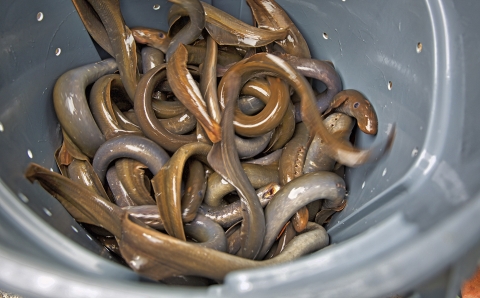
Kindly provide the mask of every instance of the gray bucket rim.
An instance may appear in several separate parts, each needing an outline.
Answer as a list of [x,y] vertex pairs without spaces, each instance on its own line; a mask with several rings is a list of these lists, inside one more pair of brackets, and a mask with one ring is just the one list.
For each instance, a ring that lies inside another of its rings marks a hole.
[[[0,284],[7,290],[27,295],[51,297],[62,296],[66,293],[83,297],[87,294],[96,294],[106,297],[113,296],[118,297],[136,295],[159,297],[164,296],[238,296],[247,293],[253,295],[266,294],[262,289],[257,287],[267,275],[278,276],[274,270],[291,264],[250,271],[235,272],[227,276],[224,285],[201,289],[189,289],[181,287],[163,287],[138,282],[138,275],[102,259],[96,255],[81,248],[45,223],[19,201],[17,197],[2,182],[0,186],[0,206],[4,212],[13,211],[7,219],[26,228],[25,234],[30,233],[36,237],[35,242],[43,243],[42,248],[60,256],[66,262],[76,262],[84,267],[86,261],[91,262],[90,270],[98,273],[87,277],[84,272],[72,271],[66,268],[48,267],[40,260],[35,260],[8,249],[1,249],[0,262],[4,268],[10,268],[0,273]],[[421,232],[407,225],[403,228],[411,230],[405,232],[405,243],[393,250],[386,252],[373,262],[364,264],[361,268],[355,269],[327,285],[317,285],[299,290],[284,291],[282,295],[301,295],[357,297],[359,292],[375,297],[389,294],[393,292],[407,290],[405,280],[398,284],[392,278],[393,274],[404,273],[409,266],[415,265],[415,271],[408,271],[408,287],[412,288],[433,276],[434,272],[446,267],[461,256],[465,251],[478,243],[477,236],[480,232],[480,222],[476,221],[480,206],[480,194],[476,196],[458,207],[449,217],[439,224]],[[456,73],[464,73],[461,65],[451,65],[454,56],[460,51],[450,40],[455,24],[447,23],[447,19],[458,19],[458,16],[444,16],[455,12],[444,8],[442,3],[432,0],[427,0],[428,8],[437,12],[431,14],[436,45],[435,59],[436,103],[442,111],[448,109],[449,100],[441,100],[450,97],[455,93],[452,86],[463,78],[454,78],[446,78],[445,73],[454,69]],[[436,139],[433,125],[429,125],[424,149],[432,154],[442,155],[442,144],[448,141],[445,136]],[[433,171],[425,176],[421,167],[415,166],[404,176],[416,182],[403,182],[411,187],[420,185],[427,179],[431,178]],[[32,283],[31,280],[40,277],[51,282],[49,288],[39,283]],[[109,270],[108,278],[100,280],[99,276]],[[112,271],[118,272],[119,281],[112,278]],[[441,116],[434,116],[430,118],[430,124]],[[471,223],[466,230],[464,223],[470,220]],[[63,243],[61,247],[54,246],[55,242]],[[392,238],[397,236],[398,230],[394,230]],[[338,246],[350,244],[348,240]],[[436,255],[428,253],[435,249]],[[321,255],[316,253],[311,260]],[[34,234],[41,230],[44,234]],[[281,287],[289,286],[289,281]],[[419,258],[423,262],[418,266]],[[451,1],[444,2],[451,5]],[[315,274],[308,277],[315,278]]]

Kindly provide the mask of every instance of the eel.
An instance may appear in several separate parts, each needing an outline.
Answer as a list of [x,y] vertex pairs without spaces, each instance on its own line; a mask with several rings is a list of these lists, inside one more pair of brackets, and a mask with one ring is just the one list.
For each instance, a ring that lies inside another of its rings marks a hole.
[[130,29],[126,25],[121,12],[120,7],[119,0],[104,0],[100,1],[94,0],[88,0],[91,5],[99,17],[104,26],[108,36],[115,60],[116,60],[122,81],[128,94],[130,99],[133,101],[137,84],[138,77],[137,58],[136,44]]
[[166,61],[168,62],[172,56],[176,51],[179,45],[184,44],[189,44],[196,40],[200,35],[205,26],[205,13],[202,4],[197,0],[168,0],[182,7],[187,13],[189,17],[189,21],[187,25],[180,30],[176,35],[172,37],[166,52]]
[[206,157],[212,146],[199,142],[194,142],[180,147],[155,175],[152,179],[152,185],[155,193],[155,197],[160,214],[163,219],[166,232],[170,235],[182,240],[186,241],[183,225],[181,203],[181,179],[185,163],[187,159],[193,156],[198,157]]
[[72,0],[72,1],[79,16],[86,29],[91,36],[98,44],[102,48],[109,54],[113,57],[114,53],[106,30],[103,24],[98,15],[90,4],[87,0]]
[[[275,55],[281,58],[287,62],[301,74],[307,77],[316,79],[325,84],[326,90],[316,96],[316,106],[319,113],[323,113],[328,109],[334,98],[342,89],[342,83],[339,75],[331,63],[315,59],[297,57],[292,55],[275,53]],[[296,113],[295,117],[297,122],[303,121],[302,120],[300,102],[295,103]]]
[[[142,60],[142,73],[144,74],[146,73],[153,68],[158,66],[164,63],[165,56],[164,53],[159,50],[155,48],[150,46],[147,46],[142,48],[141,52]],[[132,30],[132,34],[135,36],[133,29]]]
[[[205,204],[201,204],[198,212],[202,214],[216,222],[225,228],[229,228],[236,223],[242,220],[241,200],[237,200],[225,206],[212,207]],[[275,193],[279,191],[280,185],[272,183],[258,189],[257,190],[257,195],[260,201],[261,206],[264,207],[269,203]]]
[[[220,174],[215,172],[210,175],[207,180],[207,188],[204,200],[206,205],[214,207],[222,205],[223,197],[227,194],[235,190],[234,186],[227,182]],[[241,166],[247,177],[254,188],[259,188],[272,183],[279,183],[279,177],[278,170],[274,168],[265,166],[245,163],[244,162]]]
[[280,185],[284,185],[303,174],[303,169],[306,155],[312,139],[306,125],[302,122],[296,125],[295,132],[293,137],[285,146],[279,161],[279,169]]
[[200,88],[201,94],[205,101],[208,112],[210,116],[215,122],[220,123],[221,117],[221,113],[218,101],[217,92],[217,85],[216,68],[218,52],[218,47],[216,42],[211,36],[207,36],[207,41],[206,54],[204,57],[203,67],[202,69],[200,81]]
[[196,216],[198,209],[202,203],[205,195],[207,184],[207,180],[206,173],[204,167],[200,161],[194,159],[189,163],[188,168],[188,174],[187,179],[185,185],[185,191],[182,197],[181,202],[182,214],[182,218],[184,222],[190,222]]
[[249,138],[243,138],[236,135],[234,140],[237,151],[240,159],[244,159],[253,157],[262,152],[268,145],[270,141],[274,131],[269,131],[257,137]]
[[386,138],[370,149],[360,149],[353,147],[346,142],[337,139],[331,135],[323,124],[321,117],[317,112],[315,96],[311,87],[303,76],[298,73],[295,69],[282,59],[274,55],[266,53],[258,53],[230,68],[220,83],[219,88],[220,99],[222,96],[222,92],[221,88],[225,88],[225,84],[220,84],[228,73],[238,71],[239,68],[246,72],[254,73],[256,75],[266,74],[279,76],[290,84],[301,97],[301,109],[303,122],[306,124],[311,134],[318,134],[324,141],[327,145],[327,153],[338,162],[350,167],[354,167],[377,160],[387,152],[392,146],[395,135],[395,124],[392,124]]
[[357,120],[357,124],[360,130],[365,133],[374,135],[377,134],[378,126],[378,121],[375,110],[369,101],[359,92],[356,90],[351,89],[347,90],[344,90],[335,95],[329,107],[325,112],[326,114],[331,111],[340,112],[349,115]]
[[98,150],[94,157],[92,165],[101,182],[104,183],[107,170],[108,167],[111,162],[119,158],[128,157],[139,161],[147,166],[154,175],[158,173],[162,167],[170,158],[168,154],[158,145],[145,137],[133,135],[129,135],[127,136],[119,136],[106,141]]
[[269,99],[264,109],[258,113],[251,116],[242,113],[238,107],[235,111],[234,122],[235,132],[242,136],[251,137],[256,137],[274,129],[279,125],[288,109],[290,99],[288,86],[279,78],[271,77],[267,77],[270,86],[271,92]]
[[186,64],[187,50],[181,43],[172,55],[171,59],[167,62],[167,77],[172,90],[175,95],[195,117],[205,131],[210,140],[214,143],[219,142],[221,137],[221,131],[219,123],[210,116],[207,110],[206,104],[198,87],[192,76],[188,70]]
[[120,180],[115,167],[110,167],[107,171],[106,175],[106,179],[111,192],[113,196],[113,201],[116,205],[120,207],[133,206],[137,205],[130,195],[129,191],[125,187]]
[[[279,167],[280,185],[284,185],[303,174],[303,170],[308,149],[312,140],[312,138],[309,133],[305,124],[302,122],[297,124],[292,138],[285,146],[279,161]],[[296,231],[301,232],[301,229],[306,227],[306,222],[308,222],[309,213],[307,208],[303,206],[295,213],[291,220],[293,227],[294,225]]]
[[90,93],[90,100],[89,100],[91,112],[98,126],[105,137],[106,140],[110,139],[116,136],[133,134],[136,135],[143,135],[140,129],[135,128],[135,130],[127,130],[122,127],[116,117],[116,114],[113,109],[111,94],[112,85],[116,85],[116,88],[124,91],[119,74],[112,74],[110,75],[106,75],[100,78],[94,83]]
[[[188,135],[177,135],[170,132],[160,125],[152,107],[152,94],[156,85],[166,77],[165,71],[164,71],[167,65],[163,64],[150,70],[142,77],[138,84],[138,91],[135,96],[134,105],[135,114],[139,124],[145,136],[149,138],[161,146],[168,151],[173,152],[184,145],[196,141],[196,136],[192,134]],[[154,101],[161,103],[169,103],[164,101]]]
[[242,207],[242,214],[243,220],[241,226],[241,247],[238,253],[241,257],[254,259],[257,255],[261,247],[265,230],[265,220],[263,214],[263,210],[257,197],[254,188],[242,168],[234,140],[234,124],[233,124],[235,104],[242,85],[240,80],[241,74],[234,71],[230,71],[221,79],[220,84],[223,88],[222,93],[218,92],[220,103],[225,102],[221,124],[221,140],[213,145],[211,150],[207,157],[211,167],[223,177],[227,181],[234,186],[240,196]]
[[[258,28],[245,23],[225,12],[215,7],[204,2],[201,3],[205,12],[205,28],[215,41],[220,45],[232,45],[244,47],[259,47],[267,45],[276,40],[284,39],[288,33],[284,30],[280,30],[274,31]],[[170,27],[176,21],[182,17],[188,15],[187,11],[178,5],[173,5],[169,13],[168,20]]]
[[149,186],[150,182],[144,171],[148,168],[143,164],[136,160],[128,158],[120,158],[115,161],[115,169],[117,174],[120,181],[127,191],[129,195],[135,204],[136,205],[154,205],[155,202],[150,193],[150,189],[146,187],[147,182]]
[[[333,171],[335,163],[335,160],[325,153],[325,144],[319,136],[314,136],[314,137],[306,153],[305,162],[303,169],[303,173],[306,173],[320,171]],[[348,141],[354,125],[354,121],[350,116],[340,113],[332,113],[323,121],[329,132],[338,138],[343,140]]]
[[85,93],[86,87],[104,75],[112,73],[117,70],[117,64],[114,59],[110,58],[101,61],[83,66],[67,71],[58,78],[55,84],[53,92],[53,101],[56,114],[59,122],[62,128],[80,150],[89,157],[93,157],[97,149],[105,142],[105,138],[96,123],[89,108]]
[[345,182],[336,174],[329,172],[314,172],[299,177],[289,182],[276,193],[265,209],[266,232],[262,247],[256,258],[262,259],[266,254],[286,223],[299,208],[306,205],[310,202],[320,199],[324,199],[327,201],[324,205],[332,206],[342,204],[346,190]]
[[[158,216],[158,210],[155,205],[133,206],[124,207],[122,208],[106,200],[90,189],[82,185],[78,184],[59,174],[51,171],[35,163],[30,163],[27,168],[25,174],[26,178],[31,182],[38,181],[42,187],[60,202],[72,215],[78,221],[94,225],[103,228],[112,234],[121,245],[124,241],[122,234],[122,226],[124,222],[124,218],[128,216],[134,219],[136,223],[131,222],[132,225],[147,227],[144,222],[150,222],[156,225],[156,227],[161,227],[162,218]],[[191,237],[200,242],[196,243],[189,243],[195,251],[199,247],[214,251],[216,249],[226,251],[226,239],[222,228],[216,223],[201,215],[198,215],[193,221],[185,225],[185,229]],[[123,258],[126,257],[121,247],[119,248]],[[129,240],[128,246],[134,244]]]
[[273,31],[284,30],[287,32],[286,38],[274,41],[287,53],[302,58],[310,58],[311,56],[308,44],[299,30],[288,15],[278,3],[273,0],[247,0],[247,3],[250,7],[254,18],[259,28]]
[[72,159],[74,160],[69,164],[68,169],[68,177],[73,181],[87,187],[95,192],[99,195],[107,200],[110,200],[100,180],[94,170],[90,162],[87,160]]
[[196,246],[192,243],[180,240],[147,227],[134,223],[126,214],[122,222],[122,236],[119,244],[121,253],[131,268],[138,273],[155,280],[160,280],[172,276],[185,275],[202,276],[222,281],[229,272],[237,270],[262,267],[291,261],[311,252],[316,251],[326,246],[329,242],[328,235],[324,228],[314,223],[309,223],[305,232],[297,236],[289,243],[281,254],[269,260],[263,261],[249,260],[212,249]]
[[[166,32],[158,29],[145,27],[135,27],[131,29],[135,40],[137,43],[144,44],[157,49],[164,53],[167,51],[170,40]],[[184,44],[188,52],[187,64],[192,65],[198,65],[203,63],[207,52],[206,46]],[[227,52],[219,49],[217,57],[217,67],[224,66],[240,61],[243,58],[239,54]]]

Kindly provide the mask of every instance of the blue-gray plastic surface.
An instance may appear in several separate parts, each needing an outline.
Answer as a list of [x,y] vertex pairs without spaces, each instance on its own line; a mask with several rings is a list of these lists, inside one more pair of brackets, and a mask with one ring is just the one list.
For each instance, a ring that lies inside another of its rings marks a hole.
[[[454,297],[458,292],[460,284],[474,269],[480,254],[480,195],[477,174],[480,167],[480,130],[477,119],[480,108],[480,60],[477,55],[480,44],[480,21],[476,15],[480,10],[480,2],[453,0],[377,0],[365,1],[341,0],[315,1],[279,0],[306,38],[314,58],[331,60],[342,78],[344,88],[360,90],[373,103],[379,119],[379,134],[373,137],[356,132],[356,145],[367,148],[378,138],[385,138],[392,124],[396,123],[397,135],[391,152],[378,162],[347,170],[348,202],[346,209],[334,216],[328,227],[332,246],[294,262],[274,267],[231,273],[222,285],[196,289],[166,286],[149,282],[126,268],[108,260],[111,256],[76,223],[57,201],[36,185],[31,184],[22,176],[27,164],[32,161],[56,170],[53,153],[61,141],[60,129],[53,110],[52,91],[56,79],[66,70],[101,59],[69,0],[5,0],[0,5],[0,230],[0,288],[29,297],[96,297],[184,296],[233,297],[248,294],[252,296],[381,297],[398,294],[420,297]],[[167,28],[166,15],[171,4],[165,1],[122,1],[121,8],[128,25]],[[208,2],[247,22],[252,22],[249,8],[244,1],[218,0]],[[37,21],[38,12],[43,12],[43,20]],[[153,4],[160,4],[160,10],[153,10]]]

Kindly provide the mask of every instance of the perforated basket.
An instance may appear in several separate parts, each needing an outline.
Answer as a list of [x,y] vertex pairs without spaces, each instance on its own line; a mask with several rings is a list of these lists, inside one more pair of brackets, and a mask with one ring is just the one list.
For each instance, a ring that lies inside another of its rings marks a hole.
[[[341,76],[344,88],[361,90],[375,107],[379,120],[379,134],[373,137],[357,132],[355,145],[368,149],[376,138],[385,138],[387,130],[396,122],[397,135],[390,154],[374,163],[346,171],[349,192],[347,208],[333,217],[328,227],[332,246],[290,263],[274,267],[230,273],[222,285],[200,288],[170,287],[149,282],[126,268],[108,260],[111,256],[78,225],[58,202],[37,185],[30,184],[23,176],[27,164],[32,161],[56,171],[53,152],[61,144],[61,131],[53,109],[52,90],[56,79],[67,70],[101,59],[70,0],[3,0],[0,5],[0,194],[0,288],[29,297],[95,297],[186,296],[231,297],[244,295],[285,297],[300,296],[331,297],[385,297],[397,294],[419,297],[452,297],[457,294],[462,280],[472,272],[479,255],[480,225],[480,204],[478,174],[480,167],[479,124],[480,96],[479,21],[480,2],[449,0],[375,0],[365,1],[343,0],[278,0],[305,36],[314,58],[331,60]],[[166,15],[171,4],[165,1],[135,1],[121,0],[121,6],[127,25],[167,29]],[[235,0],[207,1],[250,24],[251,15],[246,2]]]

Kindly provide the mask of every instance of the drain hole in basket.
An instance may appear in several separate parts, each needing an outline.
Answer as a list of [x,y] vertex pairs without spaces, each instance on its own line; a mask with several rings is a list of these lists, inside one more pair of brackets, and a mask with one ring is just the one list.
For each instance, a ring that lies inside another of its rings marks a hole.
[[43,208],[44,213],[48,216],[51,217],[52,215],[51,211],[46,208]]
[[388,86],[388,90],[391,90],[393,85],[392,81],[389,81],[388,84],[387,88]]
[[153,9],[155,10],[159,10],[161,6],[159,4],[155,4],[154,6],[153,4]]
[[55,55],[58,56],[61,54],[61,48],[57,48],[55,51]]
[[326,39],[328,39],[328,34],[324,32],[323,34],[323,38]]
[[42,12],[38,12],[37,15],[37,21],[42,21],[44,17],[43,13]]
[[417,45],[416,49],[417,53],[420,53],[422,51],[423,47],[423,46],[421,42],[418,42]]
[[31,150],[28,149],[27,152],[28,157],[31,159],[33,158],[33,154]]
[[412,151],[411,156],[414,157],[418,155],[418,149],[416,146]]
[[4,131],[4,127],[2,123],[0,121],[0,132],[3,132]]
[[29,200],[27,196],[22,193],[18,193],[18,196],[22,202],[27,203],[29,202]]

